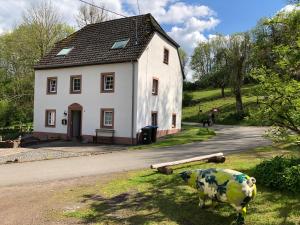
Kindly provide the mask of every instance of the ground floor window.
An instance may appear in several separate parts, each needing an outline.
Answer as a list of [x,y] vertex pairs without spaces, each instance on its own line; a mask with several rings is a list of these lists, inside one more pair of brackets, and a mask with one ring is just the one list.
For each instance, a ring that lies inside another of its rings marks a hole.
[[55,127],[56,119],[56,110],[46,110],[46,118],[45,123],[46,127]]
[[176,128],[176,114],[172,114],[172,128]]
[[101,109],[101,128],[108,128],[113,129],[114,125],[114,109]]
[[156,112],[152,112],[151,115],[151,125],[154,126],[158,126],[158,113]]

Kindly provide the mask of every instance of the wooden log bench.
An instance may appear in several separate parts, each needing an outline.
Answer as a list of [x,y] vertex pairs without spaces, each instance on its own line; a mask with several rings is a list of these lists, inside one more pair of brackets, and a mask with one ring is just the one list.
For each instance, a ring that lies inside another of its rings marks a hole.
[[96,136],[94,138],[94,143],[110,144],[114,144],[114,138],[115,130],[111,129],[96,129],[95,132],[96,132]]
[[168,175],[173,173],[173,169],[168,166],[172,166],[187,163],[199,161],[207,160],[207,162],[221,163],[224,163],[226,159],[223,153],[214,153],[216,154],[211,154],[197,157],[180,160],[171,162],[162,163],[158,164],[154,164],[149,167],[152,169],[156,169],[161,173],[166,174]]

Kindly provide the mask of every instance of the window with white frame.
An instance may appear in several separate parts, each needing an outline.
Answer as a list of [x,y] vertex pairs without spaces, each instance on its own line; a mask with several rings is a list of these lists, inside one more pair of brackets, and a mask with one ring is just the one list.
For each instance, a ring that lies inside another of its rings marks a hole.
[[105,76],[104,81],[104,90],[111,90],[109,91],[113,90],[114,86],[114,77],[111,75],[107,75],[109,76]]
[[48,78],[47,79],[47,94],[56,94],[57,92],[57,78],[55,77],[50,77]]
[[56,111],[54,110],[46,110],[46,126],[49,127],[55,127],[56,119]]
[[72,94],[81,93],[81,85],[82,87],[81,80],[81,76],[79,75],[77,76],[71,76],[71,83],[70,81],[71,85],[70,92]]
[[101,127],[104,128],[111,128],[111,130],[114,126],[114,110],[112,109],[102,109],[101,112]]
[[114,92],[115,86],[115,74],[113,73],[102,73],[101,76],[101,92],[103,93]]

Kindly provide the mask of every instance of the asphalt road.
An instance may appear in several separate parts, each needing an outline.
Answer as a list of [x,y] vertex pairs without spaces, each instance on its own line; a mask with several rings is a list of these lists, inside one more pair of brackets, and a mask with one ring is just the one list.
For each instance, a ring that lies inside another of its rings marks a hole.
[[256,147],[269,145],[270,142],[262,137],[266,129],[259,127],[216,126],[214,128],[218,135],[208,141],[159,149],[128,151],[123,151],[100,155],[50,160],[31,162],[25,163],[0,165],[0,186],[10,186],[28,183],[35,183],[56,180],[60,180],[88,176],[133,170],[133,169],[148,168],[151,164],[187,158],[219,152],[223,152],[225,155],[230,153],[244,151]]

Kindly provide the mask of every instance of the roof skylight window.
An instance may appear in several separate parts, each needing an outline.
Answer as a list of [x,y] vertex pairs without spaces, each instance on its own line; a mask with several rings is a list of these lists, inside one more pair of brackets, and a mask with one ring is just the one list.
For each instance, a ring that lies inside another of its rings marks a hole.
[[71,48],[63,48],[59,53],[58,51],[57,56],[65,56],[69,54],[73,48],[74,47],[69,47]]
[[118,49],[125,48],[128,42],[129,42],[129,38],[127,39],[119,40],[114,43],[112,47],[112,49]]

